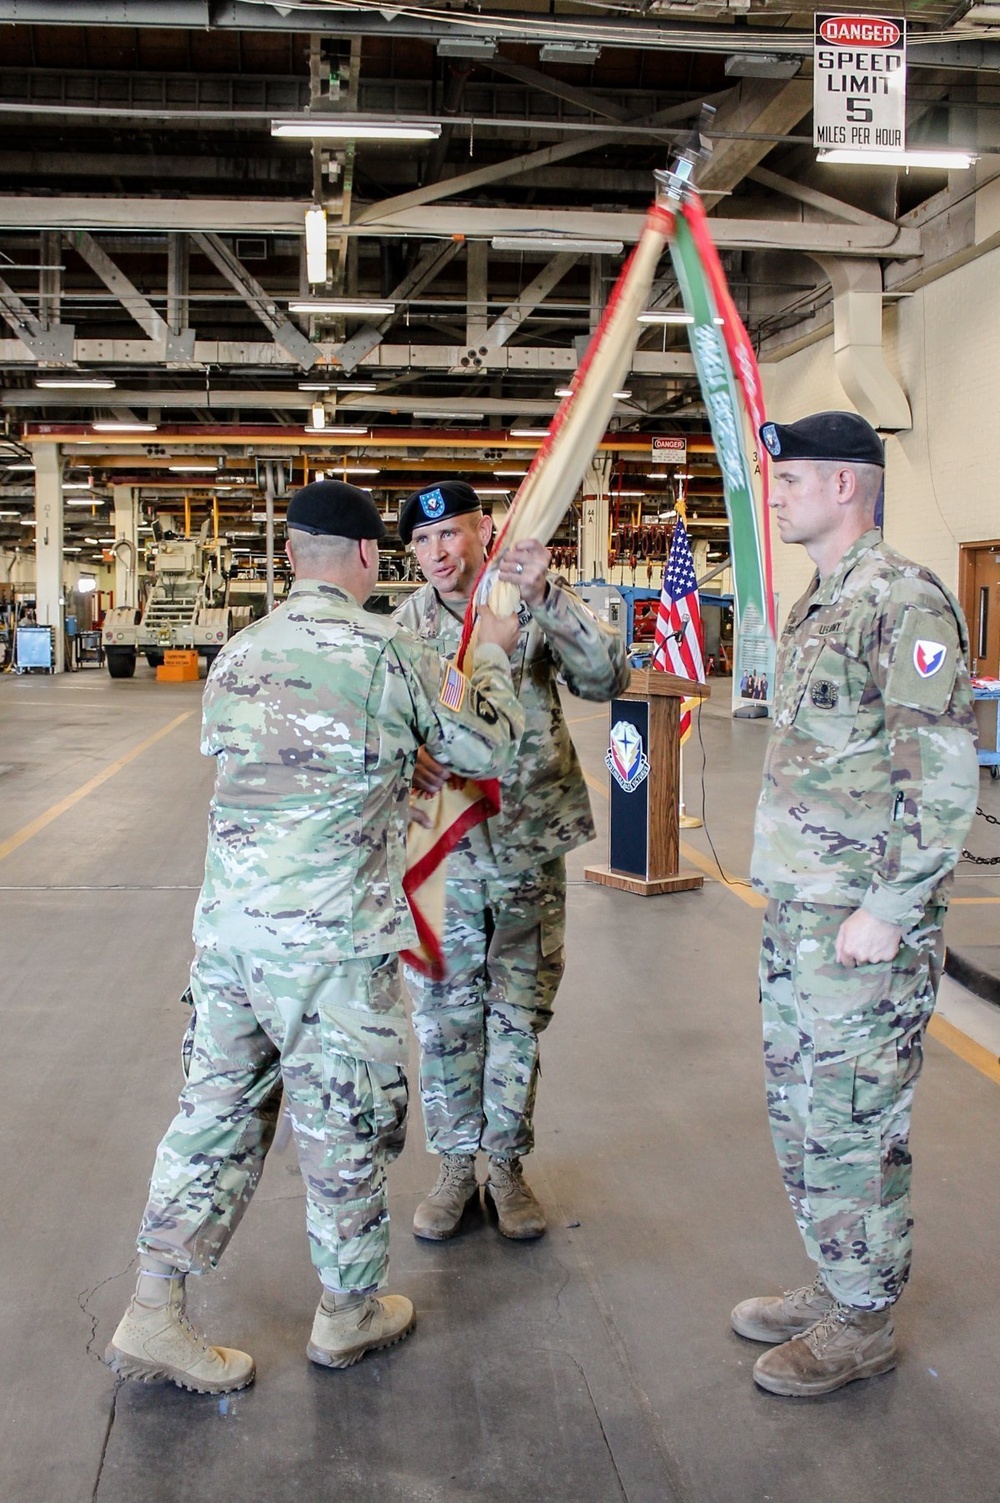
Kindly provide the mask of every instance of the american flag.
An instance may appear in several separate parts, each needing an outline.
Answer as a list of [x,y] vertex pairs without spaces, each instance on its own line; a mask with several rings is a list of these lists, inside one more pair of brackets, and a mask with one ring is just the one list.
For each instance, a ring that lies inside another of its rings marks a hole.
[[[704,683],[705,677],[702,643],[702,626],[696,576],[689,542],[683,520],[679,516],[674,530],[660,598],[651,664],[653,668]],[[679,738],[683,742],[690,732],[693,700],[682,701]]]

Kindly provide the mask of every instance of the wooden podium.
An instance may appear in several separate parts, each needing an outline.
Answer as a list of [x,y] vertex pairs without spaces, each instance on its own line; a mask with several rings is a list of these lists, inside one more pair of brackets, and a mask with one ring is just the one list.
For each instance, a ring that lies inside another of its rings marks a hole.
[[708,686],[652,669],[633,670],[630,687],[611,703],[611,740],[606,759],[611,777],[609,866],[585,868],[585,879],[645,896],[701,888],[704,878],[699,872],[679,870],[680,745],[679,724],[681,701],[686,698],[708,698]]

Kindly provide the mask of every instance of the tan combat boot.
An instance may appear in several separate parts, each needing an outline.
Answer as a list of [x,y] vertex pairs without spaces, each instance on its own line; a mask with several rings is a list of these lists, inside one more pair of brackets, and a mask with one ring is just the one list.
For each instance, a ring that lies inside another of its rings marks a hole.
[[810,1397],[828,1393],[854,1381],[888,1371],[896,1365],[896,1350],[891,1309],[865,1311],[838,1303],[807,1332],[771,1349],[759,1357],[752,1374],[759,1386],[777,1395]]
[[184,1278],[180,1275],[158,1281],[159,1287],[150,1288],[152,1281],[148,1275],[140,1275],[139,1286],[105,1353],[105,1361],[117,1375],[147,1382],[167,1380],[196,1393],[223,1393],[243,1389],[253,1382],[256,1364],[248,1354],[236,1349],[211,1346],[193,1330],[184,1312]]
[[740,1302],[731,1313],[731,1324],[734,1331],[747,1339],[774,1344],[781,1343],[804,1333],[833,1308],[836,1302],[823,1283],[821,1276],[818,1272],[813,1284],[786,1292],[782,1295],[751,1298]]
[[340,1298],[325,1292],[317,1308],[307,1351],[308,1358],[316,1364],[333,1368],[345,1368],[357,1363],[366,1352],[383,1349],[402,1341],[414,1329],[415,1315],[412,1303],[406,1297],[394,1295],[353,1297],[340,1304]]
[[478,1192],[474,1154],[444,1154],[442,1159],[437,1181],[430,1193],[418,1206],[414,1215],[413,1232],[416,1237],[431,1240],[443,1240],[454,1236],[458,1230],[465,1208]]
[[489,1175],[486,1188],[496,1210],[499,1230],[503,1236],[516,1240],[526,1240],[540,1237],[546,1232],[546,1220],[544,1210],[531,1190],[524,1181],[520,1161],[517,1157],[503,1158],[490,1156]]

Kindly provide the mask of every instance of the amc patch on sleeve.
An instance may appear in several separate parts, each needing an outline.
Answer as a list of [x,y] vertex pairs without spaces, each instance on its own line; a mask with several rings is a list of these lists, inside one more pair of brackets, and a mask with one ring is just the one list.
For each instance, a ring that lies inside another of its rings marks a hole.
[[902,623],[896,637],[886,685],[886,699],[890,702],[929,713],[941,714],[947,707],[953,693],[958,659],[958,641],[954,622],[945,616],[911,607],[904,611]]

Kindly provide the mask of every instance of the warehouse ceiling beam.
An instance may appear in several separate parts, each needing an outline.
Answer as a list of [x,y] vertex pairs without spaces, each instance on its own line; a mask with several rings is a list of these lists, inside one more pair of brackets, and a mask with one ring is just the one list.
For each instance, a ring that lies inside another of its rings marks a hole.
[[629,119],[631,110],[592,90],[583,89],[556,78],[538,69],[512,62],[500,56],[481,59],[481,64],[492,71],[598,115],[622,123]]
[[230,284],[243,298],[247,305],[264,326],[270,330],[276,344],[305,370],[309,370],[316,361],[315,346],[292,322],[280,313],[272,298],[247,270],[225,243],[215,234],[195,233],[193,240]]
[[[455,256],[459,249],[459,242],[453,240],[443,241],[437,240],[425,245],[413,267],[389,295],[388,301],[402,302],[415,297],[426,288]],[[379,321],[364,325],[352,337],[339,347],[338,362],[348,374],[380,344],[384,335],[394,321],[394,315],[387,315]]]
[[[599,130],[571,136],[568,140],[444,179],[370,205],[354,215],[354,226],[363,225],[410,208],[467,193],[489,184],[511,180],[534,168],[541,167],[612,144],[615,138],[613,132]],[[732,91],[727,90],[719,94],[684,102],[643,117],[635,117],[629,121],[630,126],[656,131],[697,118],[704,103],[726,98]]]
[[[0,314],[12,328],[22,351],[26,349],[32,360],[44,364],[64,364],[74,359],[74,326],[57,324],[47,328],[31,311],[19,295],[4,279],[0,276]],[[14,359],[23,358],[15,355]]]
[[65,236],[67,245],[79,255],[110,291],[153,343],[166,349],[170,329],[149,301],[103,249],[88,231],[79,231]]
[[839,220],[860,225],[880,226],[894,233],[897,227],[893,223],[827,194],[792,180],[768,169],[758,166],[750,169],[745,175],[752,180],[771,189],[794,201],[803,203]]
[[727,132],[751,132],[761,137],[790,134],[812,108],[812,79],[782,80],[745,77],[720,105],[706,133],[713,142],[712,155],[697,175],[698,188],[706,207],[710,207],[737,185],[751,168],[759,164],[773,148],[773,140],[725,138]]
[[453,369],[453,374],[472,374],[490,364],[493,356],[507,343],[537,306],[543,302],[580,257],[580,252],[560,252],[554,256],[488,328],[480,343],[469,346]]

